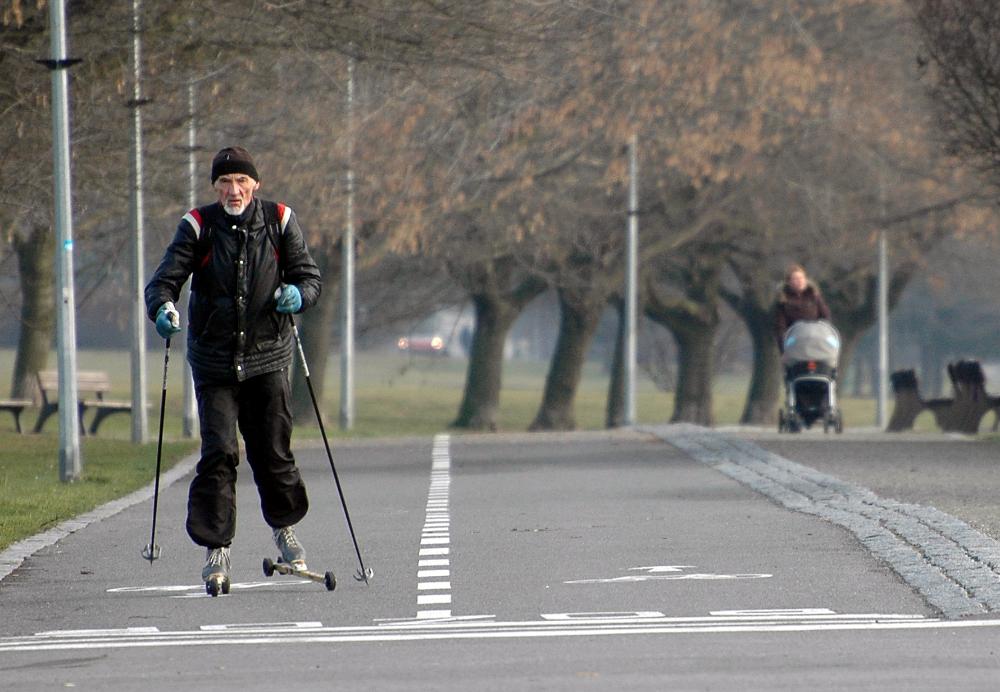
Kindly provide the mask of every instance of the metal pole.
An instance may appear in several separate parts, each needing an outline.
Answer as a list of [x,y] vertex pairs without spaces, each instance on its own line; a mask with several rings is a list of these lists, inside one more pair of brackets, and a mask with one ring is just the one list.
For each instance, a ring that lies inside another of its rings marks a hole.
[[888,252],[886,232],[884,228],[879,230],[878,237],[878,294],[877,298],[878,324],[878,358],[876,424],[881,429],[886,428],[888,413],[889,362],[888,305]]
[[130,104],[133,111],[133,186],[131,198],[132,223],[134,232],[131,275],[133,292],[132,301],[132,343],[131,366],[132,414],[132,442],[137,443],[146,443],[148,436],[146,377],[146,318],[144,302],[144,227],[142,147],[142,117],[141,110],[144,103],[141,90],[141,41],[140,28],[141,0],[132,0],[133,24],[133,99]]
[[625,318],[625,342],[624,365],[625,369],[624,394],[624,422],[628,427],[636,423],[636,362],[637,340],[637,293],[638,271],[638,174],[637,135],[633,134],[628,145],[629,171],[629,193],[628,224],[626,250]]
[[343,235],[342,252],[341,357],[341,382],[339,423],[342,430],[352,430],[354,418],[354,302],[354,187],[353,157],[354,143],[353,124],[354,94],[354,57],[348,58],[347,117],[348,146],[347,195],[346,225]]
[[[196,88],[192,79],[188,84],[188,159],[189,187],[188,206],[190,210],[197,206],[196,153],[196,131],[195,110]],[[182,418],[183,434],[185,438],[195,438],[199,433],[199,422],[191,366],[184,357],[183,378],[183,413]],[[182,292],[182,304],[189,305],[190,282],[186,282]]]
[[51,63],[52,85],[54,216],[56,231],[57,321],[57,351],[59,382],[59,419],[60,423],[59,456],[60,479],[64,482],[78,480],[82,472],[82,461],[80,453],[76,356],[75,303],[73,273],[73,254],[68,89],[67,69],[71,63],[67,60],[64,0],[50,0]]

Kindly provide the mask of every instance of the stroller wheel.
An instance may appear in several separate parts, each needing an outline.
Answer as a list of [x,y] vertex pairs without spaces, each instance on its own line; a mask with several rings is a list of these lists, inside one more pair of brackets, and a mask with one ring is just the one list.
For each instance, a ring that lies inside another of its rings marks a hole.
[[785,426],[786,430],[790,433],[798,433],[802,428],[802,422],[798,415],[793,412],[789,412],[786,419]]

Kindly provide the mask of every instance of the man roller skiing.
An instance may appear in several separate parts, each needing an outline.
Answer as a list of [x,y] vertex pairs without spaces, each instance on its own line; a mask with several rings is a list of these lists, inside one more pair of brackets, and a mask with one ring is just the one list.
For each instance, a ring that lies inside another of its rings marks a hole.
[[265,518],[284,562],[305,570],[305,552],[293,529],[309,509],[306,490],[290,448],[292,421],[290,412],[288,371],[293,355],[292,315],[313,306],[321,292],[321,276],[308,250],[294,212],[286,206],[254,197],[261,180],[251,155],[240,146],[221,149],[212,161],[211,182],[219,201],[186,213],[144,293],[147,311],[161,337],[169,338],[181,330],[177,301],[184,282],[192,276],[188,318],[187,357],[193,371],[201,433],[201,455],[190,487],[186,528],[193,541],[207,550],[202,576],[211,595],[229,592],[230,550],[236,523],[235,487],[239,458],[237,428],[242,436]]

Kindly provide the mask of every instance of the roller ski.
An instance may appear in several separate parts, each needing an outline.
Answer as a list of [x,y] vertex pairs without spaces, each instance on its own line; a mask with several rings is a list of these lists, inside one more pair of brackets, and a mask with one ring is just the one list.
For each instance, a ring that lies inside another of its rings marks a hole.
[[207,594],[213,597],[217,597],[221,594],[230,594],[230,549],[226,547],[211,549],[207,549],[206,562],[202,572]]
[[322,574],[308,570],[304,562],[286,563],[279,557],[277,561],[273,561],[269,558],[263,559],[263,572],[266,577],[271,577],[276,572],[283,575],[295,576],[305,578],[315,582],[324,584],[328,591],[333,591],[336,586],[336,580],[333,572],[329,571]]
[[276,571],[280,574],[303,577],[312,581],[324,584],[329,591],[335,590],[336,582],[333,572],[322,574],[308,570],[305,560],[305,550],[295,535],[292,526],[273,529],[273,539],[281,554],[275,562],[266,557],[263,562],[263,571],[266,577],[271,577]]

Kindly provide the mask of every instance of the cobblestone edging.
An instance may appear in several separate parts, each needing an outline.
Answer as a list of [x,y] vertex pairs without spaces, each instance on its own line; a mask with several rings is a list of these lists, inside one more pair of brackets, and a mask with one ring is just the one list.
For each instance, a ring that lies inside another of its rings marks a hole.
[[694,425],[671,425],[641,428],[683,451],[696,460],[715,469],[790,509],[817,516],[848,529],[876,556],[885,561],[911,586],[946,617],[952,618],[1000,611],[1000,543],[974,529],[963,521],[932,507],[900,502],[880,497],[864,487],[856,486],[784,458],[747,441],[727,436]]

